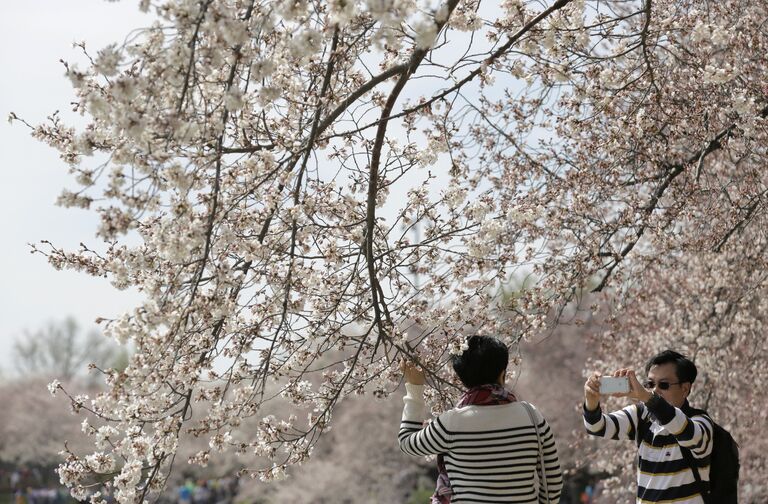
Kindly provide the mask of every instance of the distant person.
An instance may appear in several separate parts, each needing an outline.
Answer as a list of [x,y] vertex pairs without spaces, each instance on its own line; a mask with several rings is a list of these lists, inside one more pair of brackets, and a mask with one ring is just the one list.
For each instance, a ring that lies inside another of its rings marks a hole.
[[563,481],[558,456],[552,432],[540,412],[530,405],[518,401],[512,392],[504,388],[509,355],[507,346],[497,338],[485,336],[472,336],[467,341],[468,349],[452,359],[453,369],[467,389],[457,405],[424,425],[426,411],[423,395],[425,375],[410,364],[403,363],[406,392],[399,438],[401,451],[414,456],[437,455],[439,473],[436,490],[430,501],[434,504],[466,502],[507,503],[524,502],[559,503]]
[[14,469],[14,470],[11,474],[10,478],[10,482],[11,490],[15,493],[16,490],[19,489],[21,480],[21,474],[19,470],[18,469]]
[[193,504],[212,504],[213,494],[208,486],[208,481],[200,479],[197,483],[192,496],[192,500]]
[[191,480],[186,480],[185,483],[178,487],[178,504],[192,504],[192,499],[195,486],[194,485]]

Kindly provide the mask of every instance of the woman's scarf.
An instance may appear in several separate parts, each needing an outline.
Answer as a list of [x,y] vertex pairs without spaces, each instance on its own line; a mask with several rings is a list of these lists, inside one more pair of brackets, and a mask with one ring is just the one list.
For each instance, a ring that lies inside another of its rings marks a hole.
[[[514,394],[498,384],[488,384],[469,389],[462,397],[459,401],[456,407],[459,408],[470,405],[479,405],[479,406],[508,404],[517,400]],[[442,454],[437,454],[438,475],[435,492],[431,498],[431,504],[450,504],[451,499],[453,492],[449,479]]]

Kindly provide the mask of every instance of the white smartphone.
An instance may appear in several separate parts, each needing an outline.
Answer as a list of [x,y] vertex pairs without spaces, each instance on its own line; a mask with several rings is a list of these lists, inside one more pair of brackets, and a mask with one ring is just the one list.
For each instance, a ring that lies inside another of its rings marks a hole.
[[623,377],[601,376],[600,379],[600,394],[627,393],[630,391],[628,377]]

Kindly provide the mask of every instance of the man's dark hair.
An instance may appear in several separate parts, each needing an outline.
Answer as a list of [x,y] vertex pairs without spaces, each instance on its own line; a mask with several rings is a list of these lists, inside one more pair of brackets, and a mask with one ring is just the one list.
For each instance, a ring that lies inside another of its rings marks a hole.
[[676,365],[676,373],[678,381],[682,383],[693,383],[697,376],[697,369],[694,363],[681,354],[672,350],[665,350],[651,358],[646,364],[645,370],[647,374],[652,366],[673,363]]
[[468,388],[496,383],[499,376],[507,367],[509,358],[509,351],[507,346],[501,341],[495,337],[475,335],[467,339],[468,348],[460,355],[454,356],[452,360],[453,368],[463,384]]

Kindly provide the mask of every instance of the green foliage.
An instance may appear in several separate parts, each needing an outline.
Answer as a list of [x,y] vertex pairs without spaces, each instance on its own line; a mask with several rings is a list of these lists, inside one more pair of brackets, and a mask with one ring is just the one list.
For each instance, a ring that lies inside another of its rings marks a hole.
[[420,486],[420,487],[415,490],[409,497],[407,504],[428,504],[432,495],[434,492],[434,490]]

